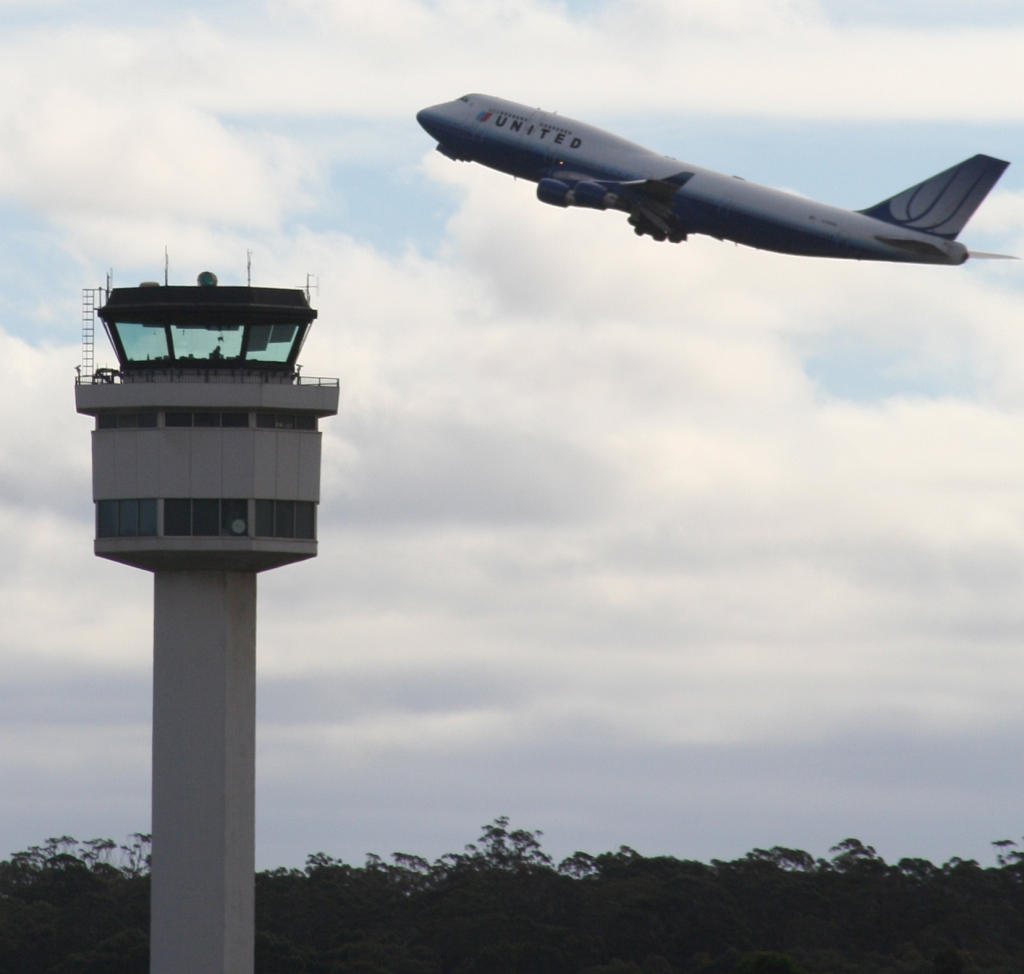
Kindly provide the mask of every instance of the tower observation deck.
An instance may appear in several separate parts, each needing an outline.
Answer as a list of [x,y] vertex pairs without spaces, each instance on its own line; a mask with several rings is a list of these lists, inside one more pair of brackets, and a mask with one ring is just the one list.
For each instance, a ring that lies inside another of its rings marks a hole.
[[144,569],[200,567],[260,571],[316,555],[316,509],[319,499],[320,452],[319,419],[337,413],[338,379],[302,378],[296,360],[316,314],[300,289],[207,286],[147,286],[114,289],[99,314],[118,359],[118,370],[96,370],[89,382],[76,385],[76,409],[97,419],[93,439],[93,491],[96,504],[95,554]]
[[338,412],[338,380],[301,377],[297,358],[317,314],[301,289],[217,286],[215,276],[204,271],[195,287],[146,285],[112,290],[98,311],[118,361],[118,369],[88,370],[75,385],[77,411],[95,418],[92,446],[96,555],[154,573],[151,974],[249,974],[253,971],[256,573],[316,555],[321,453],[320,420]]

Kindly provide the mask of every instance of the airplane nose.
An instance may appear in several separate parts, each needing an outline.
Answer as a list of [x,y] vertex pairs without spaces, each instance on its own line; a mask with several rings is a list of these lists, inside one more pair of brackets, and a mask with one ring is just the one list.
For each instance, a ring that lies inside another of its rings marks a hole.
[[440,138],[438,132],[440,128],[441,114],[437,106],[433,106],[421,109],[417,114],[416,118],[418,122],[428,133],[436,138]]

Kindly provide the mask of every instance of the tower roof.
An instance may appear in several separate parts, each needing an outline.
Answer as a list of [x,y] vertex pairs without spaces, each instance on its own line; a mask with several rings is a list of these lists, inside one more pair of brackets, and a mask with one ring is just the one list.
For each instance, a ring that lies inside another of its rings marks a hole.
[[241,314],[250,321],[300,321],[308,323],[317,317],[317,311],[310,306],[304,291],[300,289],[235,286],[144,286],[116,288],[111,291],[107,303],[97,312],[105,322],[126,320],[163,321],[171,317],[178,319],[185,317],[213,321],[238,319]]
[[193,286],[144,286],[112,289],[106,304],[99,311],[123,372],[171,368],[210,369],[254,369],[262,371],[292,371],[310,325],[317,315],[301,289],[209,285]]

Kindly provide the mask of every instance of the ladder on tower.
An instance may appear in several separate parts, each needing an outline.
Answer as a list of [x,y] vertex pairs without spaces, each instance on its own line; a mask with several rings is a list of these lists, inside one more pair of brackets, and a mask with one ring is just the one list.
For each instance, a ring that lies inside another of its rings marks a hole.
[[82,335],[82,358],[80,370],[80,382],[84,384],[92,383],[94,370],[95,315],[97,304],[97,299],[100,289],[96,288],[85,288],[82,292],[82,308],[81,313]]

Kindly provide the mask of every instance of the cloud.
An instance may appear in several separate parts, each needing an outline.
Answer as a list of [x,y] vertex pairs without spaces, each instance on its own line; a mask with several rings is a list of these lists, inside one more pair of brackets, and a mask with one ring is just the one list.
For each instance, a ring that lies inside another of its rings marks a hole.
[[[391,113],[404,109],[406,90],[418,89],[421,101],[450,99],[468,88],[502,94],[570,114],[595,111],[690,114],[847,118],[1016,118],[1020,110],[1011,95],[1017,77],[1013,55],[1020,24],[976,28],[867,25],[839,30],[817,4],[774,2],[714,5],[647,0],[603,5],[578,14],[546,3],[471,5],[455,1],[428,6],[396,1],[387,23],[408,26],[384,33],[377,19],[362,17],[339,3],[295,4],[295,13],[323,29],[311,63],[318,66],[320,47],[340,43],[350,54],[346,70],[363,77],[375,63],[379,80],[372,93],[352,84],[333,88],[338,109],[360,114],[372,107]],[[958,66],[936,82],[935,63]],[[590,79],[599,71],[604,81],[598,94]],[[919,86],[914,79],[928,76],[933,83]],[[523,63],[532,65],[524,82]],[[561,102],[550,102],[555,90]]]
[[[323,283],[318,320],[304,358],[308,370],[343,377],[342,412],[324,424],[326,469],[319,560],[261,579],[261,781],[270,815],[296,779],[294,754],[307,753],[302,775],[437,772],[455,755],[472,766],[496,755],[496,770],[478,785],[495,806],[508,794],[542,814],[536,792],[517,792],[517,768],[544,758],[547,777],[569,762],[596,762],[595,752],[626,741],[638,783],[692,749],[741,748],[752,739],[798,749],[826,734],[838,740],[871,709],[878,733],[1004,727],[1014,719],[1013,682],[1023,512],[1017,501],[1019,420],[1013,396],[1015,336],[1003,319],[1014,298],[968,268],[924,270],[792,261],[699,240],[674,248],[632,239],[614,216],[565,213],[493,191],[496,176],[464,169],[457,211],[439,254],[386,256],[341,234],[270,234],[262,249],[269,277],[296,279],[304,258],[334,270]],[[75,350],[38,350],[8,338],[10,404],[35,402],[54,434],[46,448],[61,461],[39,519],[22,516],[35,500],[36,447],[14,438],[8,533],[25,557],[7,584],[8,646],[21,648],[27,680],[41,679],[29,658],[68,659],[75,653],[121,672],[143,665],[148,650],[149,586],[143,574],[103,562],[89,568],[86,430],[50,392],[71,377],[38,379]],[[805,372],[806,346],[836,329],[856,343],[925,350],[940,394],[854,402],[838,399]],[[974,362],[975,394],[943,396],[940,386],[965,358]],[[70,536],[80,537],[80,556],[64,576],[53,571]],[[571,728],[575,751],[546,749]],[[332,813],[310,808],[304,814],[325,830]],[[43,530],[53,508],[79,512]],[[381,800],[393,787],[361,779]],[[66,592],[55,616],[46,592]],[[481,821],[507,808],[480,808]]]
[[[384,115],[410,123],[416,108],[473,87],[612,123],[612,115],[718,115],[875,119],[1018,120],[1016,58],[1022,26],[923,29],[873,26],[839,30],[815,4],[766,0],[753,4],[670,4],[654,0],[604,5],[582,14],[548,3],[470,5],[453,0],[437,4],[396,0],[372,13],[337,3],[279,3],[239,23],[226,8],[145,27],[102,21],[14,29],[0,48],[0,80],[11,95],[0,118],[8,150],[0,167],[0,192],[66,216],[70,211],[188,215],[265,229],[288,211],[307,206],[322,184],[326,159],[314,143],[274,129],[281,119],[315,119],[345,140],[349,130],[358,139],[365,120]],[[597,98],[590,80],[598,70],[606,80]],[[522,63],[529,57],[532,77],[524,89]],[[957,70],[936,74],[935,64],[957,65]]]
[[[1009,761],[1016,742],[1020,568],[1024,545],[1019,282],[1013,267],[909,268],[783,258],[697,237],[678,247],[634,239],[620,214],[559,211],[536,203],[531,185],[429,154],[421,135],[397,161],[419,207],[433,211],[429,246],[372,247],[360,227],[317,222],[328,195],[365,194],[372,214],[380,181],[350,182],[348,134],[411,128],[414,108],[477,86],[599,115],[706,113],[961,118],[978,111],[1013,120],[1002,59],[1020,30],[842,29],[813,4],[724,5],[613,4],[576,14],[561,6],[401,2],[359,12],[349,5],[277,3],[229,32],[223,10],[150,29],[93,23],[88,34],[23,30],[8,38],[0,72],[18,95],[0,115],[11,149],[0,166],[0,190],[48,256],[4,306],[0,520],[7,556],[0,570],[3,651],[11,674],[3,753],[29,800],[7,808],[0,832],[37,843],[40,832],[144,830],[145,798],[106,798],[118,773],[146,777],[139,717],[147,708],[152,586],[146,574],[92,558],[87,422],[71,411],[78,292],[60,300],[54,279],[94,284],[109,260],[123,283],[160,277],[165,242],[177,282],[209,265],[228,283],[244,282],[246,249],[255,249],[256,283],[299,285],[318,271],[317,322],[303,355],[304,373],[341,377],[342,412],[325,423],[319,559],[260,578],[260,858],[296,865],[308,850],[442,853],[474,838],[477,825],[505,811],[556,834],[555,845],[604,849],[622,842],[682,854],[740,854],[752,845],[829,843],[869,826],[956,855],[965,827],[1002,834],[1020,799],[1011,782],[979,783],[979,754]],[[999,246],[1017,235],[1019,202],[1012,188],[985,203],[976,226]],[[69,323],[62,341],[40,342],[33,315]],[[627,13],[659,25],[641,44]],[[961,67],[935,84],[934,61]],[[385,236],[402,237],[402,220],[382,221]],[[943,755],[969,785],[953,789]],[[10,233],[7,253],[16,264],[25,250]],[[999,811],[977,810],[982,791]]]
[[[85,437],[59,444],[50,438],[55,432],[75,427],[69,410],[79,351],[76,347],[45,345],[34,347],[25,341],[0,331],[0,358],[4,363],[5,382],[0,387],[0,407],[7,417],[18,420],[9,424],[9,440],[0,456],[0,503],[17,503],[47,517],[59,512],[82,511],[81,506],[71,507],[66,503],[66,489],[70,480],[81,479],[88,483],[89,447]],[[49,442],[53,449],[40,449]],[[40,441],[40,431],[47,438]]]
[[301,207],[304,182],[313,177],[310,164],[284,139],[233,132],[209,114],[173,104],[151,113],[143,104],[108,106],[78,90],[56,88],[22,104],[16,115],[6,120],[12,143],[17,146],[0,178],[3,193],[65,222],[77,215],[94,221],[108,213],[121,214],[172,215],[216,223],[227,219],[242,227],[265,228],[278,222],[285,197]]

